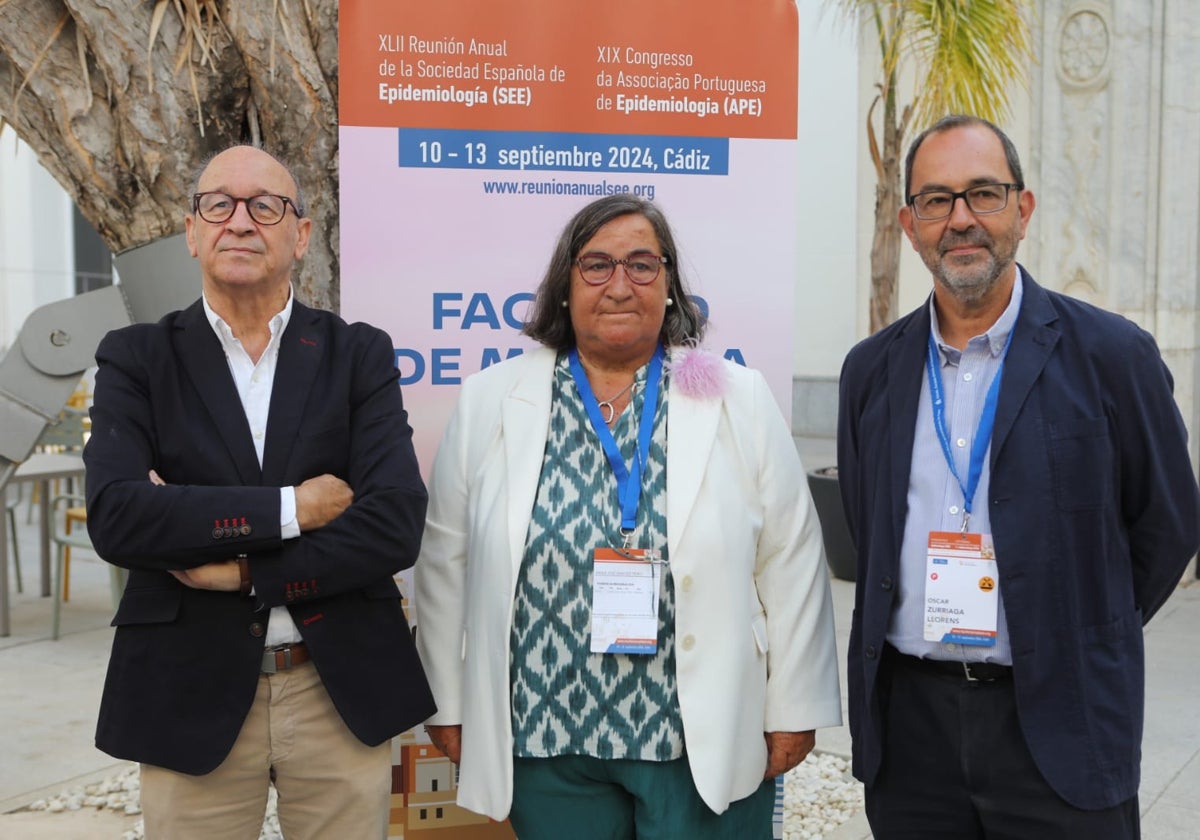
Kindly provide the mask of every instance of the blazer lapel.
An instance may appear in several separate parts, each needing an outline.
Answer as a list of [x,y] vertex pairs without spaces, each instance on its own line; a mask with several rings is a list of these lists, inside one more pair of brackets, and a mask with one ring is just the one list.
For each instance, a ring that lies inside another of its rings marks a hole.
[[501,406],[501,436],[505,452],[509,547],[515,583],[523,555],[529,521],[534,504],[549,427],[553,372],[556,356],[555,352],[538,350],[530,353],[534,358],[525,372],[505,397]]
[[1019,413],[1036,381],[1042,372],[1060,338],[1060,332],[1049,325],[1057,319],[1057,314],[1044,290],[1021,268],[1024,286],[1023,297],[1008,355],[1005,361],[991,444],[990,463],[994,466]]
[[263,459],[263,482],[270,485],[287,483],[287,468],[296,438],[303,419],[303,413],[326,349],[327,337],[319,325],[319,319],[316,312],[294,300],[292,313],[288,325],[280,339],[276,370],[272,389]]
[[887,350],[887,379],[891,490],[893,532],[898,546],[903,534],[907,515],[907,499],[918,406],[921,394],[929,332],[931,325],[927,301],[920,314],[909,323]]
[[182,314],[176,323],[178,332],[177,341],[178,355],[189,377],[200,396],[204,409],[219,432],[242,483],[257,487],[261,482],[261,473],[249,426],[226,359],[219,340],[207,319],[201,302],[197,301]]
[[678,546],[699,492],[715,441],[719,423],[722,399],[696,399],[681,393],[675,386],[672,378],[669,394],[667,422],[667,501],[668,551],[671,559],[679,555]]

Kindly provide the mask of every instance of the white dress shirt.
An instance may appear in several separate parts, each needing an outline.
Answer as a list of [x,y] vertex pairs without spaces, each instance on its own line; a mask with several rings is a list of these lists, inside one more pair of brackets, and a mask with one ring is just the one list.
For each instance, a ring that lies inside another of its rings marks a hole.
[[[204,311],[222,346],[250,428],[257,457],[261,468],[280,339],[289,321],[294,297],[290,289],[288,299],[283,309],[272,317],[269,323],[271,338],[257,363],[252,360],[240,340],[234,336],[230,327],[211,307],[202,295]],[[301,636],[286,607],[273,607],[269,616],[265,644],[268,648],[301,641]],[[280,492],[280,511],[281,539],[298,538],[300,531],[296,514],[295,487],[281,487]]]
[[[928,373],[922,379],[907,500],[907,518],[901,550],[898,595],[889,623],[887,641],[904,654],[933,659],[1011,664],[1011,648],[1002,596],[998,601],[997,634],[994,646],[973,646],[924,640],[924,616],[927,548],[930,531],[960,531],[963,521],[963,490],[947,465],[934,425]],[[929,303],[933,336],[938,348],[947,425],[958,475],[966,479],[971,449],[987,392],[1000,366],[1009,335],[1015,327],[1023,295],[1022,276],[1018,271],[1010,302],[999,318],[984,334],[971,338],[962,352],[942,341],[933,299]],[[989,444],[972,507],[969,529],[972,533],[990,533],[989,491],[991,450]]]

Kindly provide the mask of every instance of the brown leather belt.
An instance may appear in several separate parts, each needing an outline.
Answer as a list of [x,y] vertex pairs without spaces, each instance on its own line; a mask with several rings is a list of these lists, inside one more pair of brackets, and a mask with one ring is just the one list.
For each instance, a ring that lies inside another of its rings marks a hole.
[[310,655],[305,644],[301,642],[264,650],[261,672],[265,674],[273,674],[293,668],[310,660]]
[[901,653],[889,644],[886,648],[889,657],[896,663],[913,670],[917,670],[967,682],[993,682],[1012,679],[1012,667],[993,663],[970,663],[961,661],[935,660],[915,657]]

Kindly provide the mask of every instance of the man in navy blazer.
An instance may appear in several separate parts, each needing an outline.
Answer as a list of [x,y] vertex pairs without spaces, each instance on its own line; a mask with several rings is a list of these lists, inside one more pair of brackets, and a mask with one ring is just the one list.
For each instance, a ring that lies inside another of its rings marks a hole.
[[1137,798],[1144,703],[1143,626],[1171,594],[1200,543],[1200,497],[1168,371],[1150,334],[1123,318],[1040,287],[1014,259],[1035,204],[1011,141],[990,122],[952,115],[916,138],[906,160],[907,201],[899,222],[935,278],[927,304],[854,347],[842,368],[838,441],[840,486],[858,553],[856,602],[849,647],[848,676],[854,774],[865,783],[868,815],[876,838],[1129,838],[1139,836]]
[[113,756],[140,762],[147,838],[258,838],[271,781],[279,793],[280,820],[287,837],[386,837],[391,786],[391,738],[435,711],[393,577],[417,558],[426,504],[388,337],[378,329],[306,307],[293,298],[290,276],[312,233],[298,186],[284,165],[260,149],[238,145],[215,156],[201,173],[186,224],[188,246],[203,270],[202,299],[158,322],[112,331],[99,346],[91,438],[85,451],[90,535],[100,556],[129,570],[99,716],[96,745]]

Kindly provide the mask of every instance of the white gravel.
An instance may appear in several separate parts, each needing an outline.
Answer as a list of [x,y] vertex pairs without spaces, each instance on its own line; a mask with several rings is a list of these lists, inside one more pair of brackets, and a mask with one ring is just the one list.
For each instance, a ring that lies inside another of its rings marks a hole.
[[[813,752],[809,758],[785,776],[783,839],[788,840],[822,840],[863,808],[862,786],[850,776],[848,761],[836,755]],[[26,809],[51,814],[88,808],[109,809],[130,815],[140,814],[138,768],[132,765],[120,773],[93,784],[65,789],[55,796],[35,801]],[[260,840],[283,840],[276,812],[276,794],[272,787],[269,796],[266,818]],[[119,840],[144,840],[144,829],[140,819],[133,829],[125,832]]]
[[785,776],[784,801],[783,840],[822,840],[864,808],[862,785],[851,776],[849,761],[833,754],[813,752],[806,760]]
[[[140,787],[138,766],[132,765],[120,773],[93,784],[68,788],[47,799],[40,799],[28,805],[27,810],[54,813],[79,810],[86,807],[115,810],[128,815],[140,814]],[[283,840],[276,811],[277,795],[272,786],[269,791],[266,815],[260,840]],[[123,833],[120,840],[145,840],[143,820],[138,820],[134,828]]]

